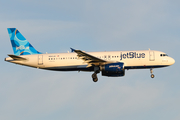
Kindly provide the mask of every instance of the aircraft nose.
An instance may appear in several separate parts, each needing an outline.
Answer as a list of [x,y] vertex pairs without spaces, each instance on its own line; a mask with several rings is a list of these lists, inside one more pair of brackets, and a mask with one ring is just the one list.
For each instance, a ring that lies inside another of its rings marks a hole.
[[175,61],[172,57],[169,61],[171,66],[172,65],[176,62]]

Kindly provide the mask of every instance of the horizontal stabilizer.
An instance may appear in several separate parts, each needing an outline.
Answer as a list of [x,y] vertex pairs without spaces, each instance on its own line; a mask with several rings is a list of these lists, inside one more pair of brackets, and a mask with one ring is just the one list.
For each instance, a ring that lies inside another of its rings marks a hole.
[[7,55],[10,57],[15,60],[28,60],[25,58],[14,55]]

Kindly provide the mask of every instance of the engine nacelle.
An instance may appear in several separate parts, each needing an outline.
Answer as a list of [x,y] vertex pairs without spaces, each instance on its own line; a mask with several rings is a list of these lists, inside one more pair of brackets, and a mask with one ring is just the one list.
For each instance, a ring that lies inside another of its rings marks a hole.
[[100,67],[102,72],[102,76],[116,77],[123,76],[125,75],[124,64],[125,63],[117,62],[119,63],[114,63],[106,64]]

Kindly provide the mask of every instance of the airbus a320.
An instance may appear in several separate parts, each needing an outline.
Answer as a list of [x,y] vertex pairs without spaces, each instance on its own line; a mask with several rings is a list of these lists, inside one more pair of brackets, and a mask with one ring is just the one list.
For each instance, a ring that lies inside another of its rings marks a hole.
[[151,50],[149,50],[122,51],[90,52],[84,52],[84,51],[71,48],[71,52],[69,53],[42,53],[36,50],[25,38],[16,28],[7,28],[14,53],[15,54],[8,54],[9,57],[5,58],[5,61],[13,63],[31,67],[48,70],[61,71],[86,71],[93,72],[92,77],[93,81],[97,83],[98,79],[97,74],[101,72],[102,76],[115,77],[120,77],[125,75],[125,70],[132,69],[150,69],[151,77],[152,78],[154,78],[153,69],[155,68],[166,67],[174,64],[175,60],[167,55],[166,53],[159,51]]

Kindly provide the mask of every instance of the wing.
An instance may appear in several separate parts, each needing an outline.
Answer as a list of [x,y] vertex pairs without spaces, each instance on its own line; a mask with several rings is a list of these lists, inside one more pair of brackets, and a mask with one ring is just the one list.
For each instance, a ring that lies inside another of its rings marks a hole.
[[88,63],[88,67],[92,66],[93,65],[99,65],[103,63],[108,62],[104,60],[96,57],[87,53],[80,50],[76,50],[72,48],[71,47],[71,51],[77,53],[78,58],[82,59],[84,62]]

